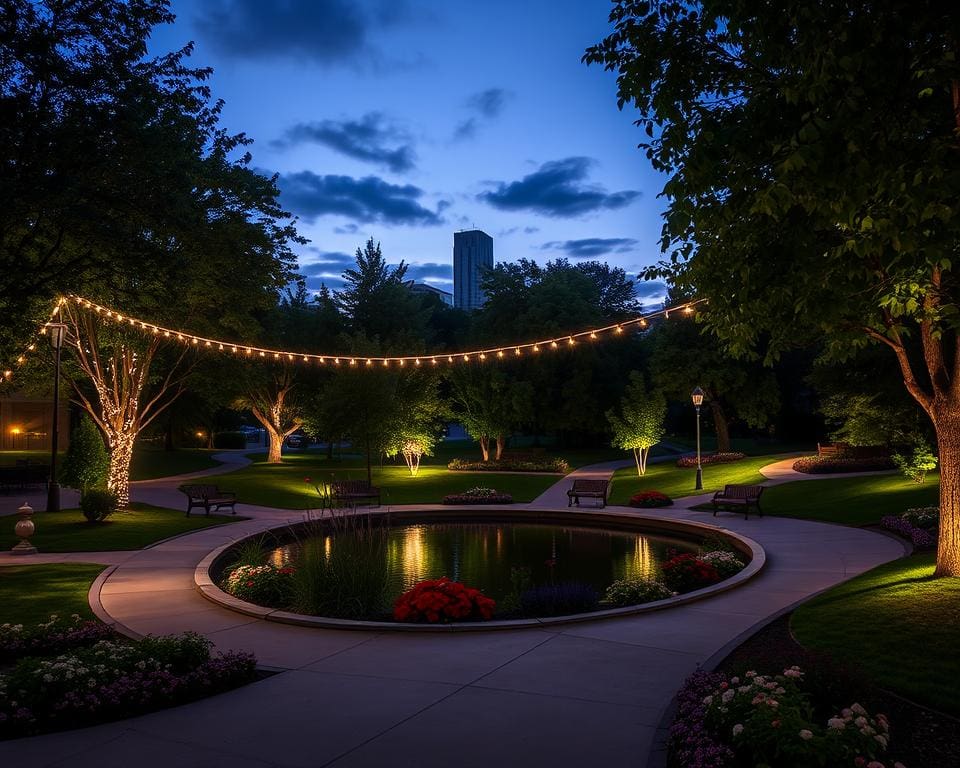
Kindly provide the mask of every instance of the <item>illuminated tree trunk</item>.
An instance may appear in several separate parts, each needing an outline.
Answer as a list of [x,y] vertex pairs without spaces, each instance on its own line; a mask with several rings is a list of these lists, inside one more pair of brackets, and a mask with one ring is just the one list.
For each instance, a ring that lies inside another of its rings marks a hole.
[[503,434],[498,434],[496,438],[496,461],[500,461],[506,444],[506,436]]
[[274,378],[273,387],[260,389],[247,394],[245,401],[255,418],[264,426],[269,442],[267,462],[273,464],[282,463],[282,445],[285,438],[291,434],[302,425],[302,418],[290,407],[288,399],[295,383],[292,375],[285,367],[282,372]]
[[645,473],[648,457],[649,457],[650,447],[633,448],[634,457],[637,467],[638,475],[643,476]]
[[66,344],[72,349],[79,368],[91,385],[95,394],[91,397],[81,380],[70,379],[75,398],[106,436],[110,452],[110,462],[107,485],[117,496],[120,509],[129,506],[129,470],[135,441],[140,432],[182,393],[184,380],[190,369],[182,364],[188,351],[181,351],[164,379],[155,384],[151,382],[151,367],[160,348],[158,337],[142,340],[123,327],[101,327],[95,319],[68,303],[61,305],[62,320],[68,328]]
[[937,575],[946,576],[960,576],[960,414],[955,406],[934,418],[939,449],[940,483],[940,522],[937,555]]
[[489,461],[489,436],[485,435],[481,435],[479,441],[480,446],[482,454],[483,461],[485,462]]

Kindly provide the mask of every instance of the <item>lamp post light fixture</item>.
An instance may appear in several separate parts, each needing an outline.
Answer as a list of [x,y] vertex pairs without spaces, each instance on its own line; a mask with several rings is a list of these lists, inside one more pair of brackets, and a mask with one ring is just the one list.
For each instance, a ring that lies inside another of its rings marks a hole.
[[696,410],[696,442],[697,460],[695,490],[702,490],[703,486],[702,481],[701,450],[700,425],[700,409],[704,399],[704,392],[701,387],[697,386],[691,393],[691,398]]
[[59,394],[61,355],[61,350],[66,336],[67,326],[62,323],[48,323],[47,327],[51,345],[55,352],[55,370],[53,404],[50,473],[48,488],[47,512],[60,512],[60,488],[57,478],[57,457],[59,437]]

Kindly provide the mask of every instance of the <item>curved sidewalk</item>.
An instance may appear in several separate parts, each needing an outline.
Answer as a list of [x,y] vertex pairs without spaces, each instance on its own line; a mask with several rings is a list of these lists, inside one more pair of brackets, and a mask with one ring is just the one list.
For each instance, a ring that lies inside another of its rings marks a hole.
[[[0,763],[38,766],[231,766],[457,766],[523,765],[527,768],[616,764],[644,765],[666,707],[688,673],[732,646],[771,616],[828,587],[905,553],[904,544],[882,534],[848,527],[776,517],[750,519],[730,514],[714,520],[710,513],[680,507],[644,511],[646,515],[719,524],[758,540],[768,553],[768,567],[741,588],[688,605],[649,614],[546,628],[445,635],[313,629],[272,623],[228,611],[203,599],[193,586],[194,566],[215,546],[271,526],[302,519],[304,513],[243,506],[239,511],[255,519],[199,531],[132,554],[106,576],[98,593],[101,610],[133,633],[201,632],[223,649],[248,649],[281,674],[210,699],[114,724],[0,744]],[[568,478],[558,484],[565,509]],[[636,515],[636,509],[613,507],[617,511]],[[702,497],[681,500],[689,506]]]

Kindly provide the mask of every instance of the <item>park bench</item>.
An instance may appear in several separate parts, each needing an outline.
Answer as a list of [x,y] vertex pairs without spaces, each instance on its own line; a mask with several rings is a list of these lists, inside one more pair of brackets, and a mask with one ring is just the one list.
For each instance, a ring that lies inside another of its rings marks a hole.
[[750,506],[756,507],[758,513],[762,518],[763,514],[759,501],[765,486],[757,485],[746,485],[726,484],[723,491],[717,491],[712,499],[713,509],[713,515],[716,516],[719,509],[735,510],[741,507],[745,514],[745,519],[748,519]]
[[215,485],[204,485],[195,484],[191,485],[181,485],[178,489],[188,497],[188,506],[185,516],[189,517],[192,509],[196,507],[202,507],[209,516],[211,509],[217,511],[224,507],[229,507],[232,514],[236,514],[235,506],[236,502],[236,495],[231,492],[222,491]]
[[366,480],[345,480],[339,481],[333,480],[329,486],[331,501],[343,504],[354,504],[361,499],[376,500],[376,506],[380,506],[380,489],[372,485]]
[[601,479],[586,479],[581,478],[574,479],[572,487],[567,491],[568,499],[568,508],[575,501],[577,506],[580,506],[580,498],[590,498],[599,499],[601,503],[601,507],[605,507],[606,503],[609,486],[609,481]]
[[818,443],[817,447],[818,457],[823,458],[836,458],[844,455],[848,453],[850,449],[850,444],[843,442],[828,444],[822,444]]

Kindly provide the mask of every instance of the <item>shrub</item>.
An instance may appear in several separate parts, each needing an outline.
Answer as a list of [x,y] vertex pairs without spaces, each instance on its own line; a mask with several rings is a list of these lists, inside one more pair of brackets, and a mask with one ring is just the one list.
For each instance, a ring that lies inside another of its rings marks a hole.
[[[715,452],[717,453],[702,454],[700,461],[701,465],[728,463],[735,462],[746,458],[746,454],[741,452]],[[676,466],[680,468],[695,468],[697,464],[696,456],[685,456],[677,460]]]
[[246,436],[243,432],[236,432],[222,432],[214,434],[213,443],[214,449],[246,449],[247,445]]
[[425,621],[431,623],[454,621],[491,619],[496,602],[482,594],[479,590],[451,580],[445,576],[439,579],[423,581],[401,595],[395,602],[393,614],[395,620],[402,622],[416,622]]
[[924,482],[927,472],[936,469],[938,462],[937,458],[932,452],[928,443],[924,440],[918,440],[912,453],[909,457],[898,454],[893,455],[893,461],[905,476],[919,484]]
[[932,530],[938,528],[939,524],[939,506],[929,506],[931,507],[911,508],[906,510],[901,516],[902,519],[907,521],[913,526],[927,530]]
[[94,620],[85,620],[75,614],[69,617],[52,615],[48,621],[30,626],[7,623],[0,625],[0,663],[28,656],[58,653],[92,644],[100,640],[110,638],[115,634],[110,626]]
[[499,471],[522,472],[550,472],[566,474],[570,472],[570,467],[565,459],[550,457],[535,457],[531,456],[519,459],[503,458],[499,461],[472,461],[456,458],[447,463],[448,469],[452,471]]
[[720,580],[720,576],[715,566],[702,560],[693,554],[686,553],[673,556],[661,566],[664,583],[671,589],[679,593],[693,591],[714,584]]
[[76,429],[72,432],[69,445],[64,459],[60,478],[64,485],[84,492],[91,489],[105,486],[109,467],[109,456],[100,430],[88,416],[84,415]]
[[33,657],[22,659],[8,674],[0,675],[0,737],[9,738],[65,728],[78,727],[130,716],[220,692],[252,680],[255,675],[255,658],[247,653],[230,653],[211,656],[211,642],[192,632],[177,637],[149,638],[137,642],[102,640],[92,646],[48,659]]
[[229,572],[224,583],[224,590],[239,599],[262,605],[273,607],[283,607],[289,599],[290,579],[295,570],[292,566],[277,567],[271,564],[264,565],[241,565],[234,568]]
[[459,494],[450,494],[443,497],[442,504],[508,504],[513,503],[513,499],[510,494],[503,492],[499,492],[492,488],[476,487],[467,490]]
[[100,522],[106,520],[117,508],[119,503],[117,495],[111,490],[95,488],[90,488],[82,495],[79,503],[82,514],[90,522]]
[[672,505],[672,499],[665,494],[655,490],[638,492],[632,496],[629,501],[629,505],[633,507],[648,508],[664,507]]
[[526,615],[533,617],[543,617],[574,614],[597,610],[599,606],[599,595],[592,586],[577,582],[562,583],[538,586],[523,592],[520,596],[521,611]]
[[745,563],[732,552],[722,551],[711,551],[701,555],[700,560],[713,566],[722,580],[728,578],[739,572],[745,567]]
[[794,471],[812,474],[826,474],[851,472],[891,470],[895,467],[894,459],[888,456],[878,456],[856,457],[847,456],[825,457],[810,456],[801,458],[795,461],[792,467]]
[[880,522],[881,527],[894,532],[908,539],[916,548],[921,549],[932,548],[936,543],[936,539],[930,530],[920,527],[914,526],[909,520],[902,517],[890,515],[882,518]]
[[640,604],[665,599],[676,595],[666,585],[661,582],[652,579],[636,578],[615,580],[606,590],[604,596],[604,601],[614,607],[621,607]]
[[697,673],[687,681],[678,696],[678,715],[671,729],[670,764],[687,768],[772,765],[807,766],[865,766],[883,768],[888,764],[879,761],[889,744],[889,723],[885,715],[872,716],[857,702],[838,711],[816,712],[810,704],[811,692],[799,667],[793,666],[776,675],[761,675],[749,670],[742,678]]

